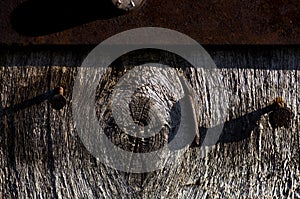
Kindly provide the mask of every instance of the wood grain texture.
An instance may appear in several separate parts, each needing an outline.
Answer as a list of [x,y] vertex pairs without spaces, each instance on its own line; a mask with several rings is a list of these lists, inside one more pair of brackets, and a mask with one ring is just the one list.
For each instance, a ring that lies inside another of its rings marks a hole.
[[[192,147],[184,155],[183,161],[166,168],[151,173],[139,174],[129,174],[112,169],[96,160],[85,148],[76,131],[72,117],[72,90],[77,71],[86,52],[73,49],[62,51],[49,50],[33,51],[1,51],[0,84],[1,95],[0,100],[0,198],[192,198],[300,198],[300,160],[299,107],[300,59],[299,48],[280,48],[268,50],[248,48],[243,50],[223,49],[214,48],[209,51],[219,68],[212,70],[186,68],[184,74],[196,92],[196,106],[199,110],[198,127],[211,128],[264,107],[275,97],[282,96],[295,115],[289,129],[280,128],[273,132],[269,123],[267,114],[263,115],[248,137],[238,142],[220,143],[210,147]],[[10,107],[53,89],[57,84],[64,85],[67,101],[66,107],[60,111],[53,110],[47,101],[15,112],[3,113],[4,108]],[[221,98],[225,101],[220,107],[224,112],[223,116],[219,109],[212,109]],[[207,81],[207,75],[210,71],[214,81]],[[112,75],[108,73],[106,81],[111,81]]]

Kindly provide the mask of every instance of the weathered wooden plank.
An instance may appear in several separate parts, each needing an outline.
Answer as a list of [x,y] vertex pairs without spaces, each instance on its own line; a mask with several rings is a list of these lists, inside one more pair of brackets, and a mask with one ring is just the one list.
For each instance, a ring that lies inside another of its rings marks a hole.
[[[138,198],[142,197],[151,198],[239,198],[254,198],[269,197],[298,198],[300,194],[300,176],[299,111],[299,55],[299,49],[275,49],[253,55],[251,49],[239,51],[229,50],[218,50],[214,49],[210,51],[219,68],[213,71],[215,83],[209,86],[216,91],[206,90],[207,79],[203,78],[209,73],[205,69],[193,70],[188,70],[189,80],[197,95],[196,100],[200,109],[199,126],[210,128],[223,122],[237,118],[264,107],[276,96],[282,96],[295,115],[290,129],[278,129],[273,133],[267,115],[262,116],[250,136],[239,142],[216,144],[208,153],[202,148],[190,148],[184,155],[184,161],[179,164],[148,174],[130,174],[114,170],[104,165],[91,156],[82,143],[74,127],[72,116],[72,88],[79,65],[86,51],[80,53],[71,51],[61,52],[47,50],[36,52],[3,53],[1,57],[0,80],[1,99],[0,110],[7,108],[46,92],[60,84],[64,85],[68,102],[67,106],[61,111],[53,110],[47,101],[15,112],[1,114],[0,133],[0,197],[7,198],[75,198]],[[223,109],[229,111],[221,117],[218,111],[212,111],[207,107],[212,107],[219,98],[220,89],[225,87],[227,92],[221,91],[226,103]],[[222,63],[225,57],[230,61]]]

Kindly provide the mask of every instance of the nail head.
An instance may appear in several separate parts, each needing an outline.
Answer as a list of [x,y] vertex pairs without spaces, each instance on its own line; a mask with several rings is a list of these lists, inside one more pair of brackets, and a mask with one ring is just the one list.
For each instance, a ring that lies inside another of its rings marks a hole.
[[294,115],[290,108],[286,107],[284,100],[280,97],[278,97],[271,101],[271,105],[275,106],[274,107],[274,109],[269,115],[269,121],[273,129],[277,128],[282,127],[288,128],[290,125],[291,124],[291,120],[294,116]]
[[59,87],[61,86],[54,88],[54,94],[49,100],[50,103],[52,108],[56,110],[60,110],[61,109],[65,106],[67,101],[66,102],[66,98],[62,95],[64,94],[64,90],[63,87]]
[[114,6],[119,9],[122,10],[126,11],[126,12],[135,10],[141,7],[145,1],[146,0],[111,0]]

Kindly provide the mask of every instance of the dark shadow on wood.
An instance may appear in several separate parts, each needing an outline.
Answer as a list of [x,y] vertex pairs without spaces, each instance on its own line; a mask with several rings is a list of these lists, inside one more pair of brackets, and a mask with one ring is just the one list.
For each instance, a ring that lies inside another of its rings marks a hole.
[[11,22],[14,29],[19,33],[28,36],[40,36],[62,31],[67,29],[81,25],[90,22],[101,19],[101,20],[113,18],[124,14],[124,11],[119,10],[108,0],[81,0],[77,1],[67,0],[29,0],[18,6],[12,13],[11,18]]
[[46,100],[48,100],[55,95],[55,91],[53,90],[50,91],[45,93],[37,96],[33,98],[29,99],[17,104],[13,105],[13,106],[0,109],[0,117],[10,115],[14,115],[12,114],[21,110],[25,109],[34,105],[37,105],[41,103]]
[[[276,45],[272,46],[268,45],[224,45],[220,46],[216,45],[204,45],[204,47],[210,55],[218,68],[260,69],[261,70],[265,69],[272,70],[300,70],[300,66],[299,62],[300,58],[300,45]],[[11,67],[12,66],[53,66],[80,67],[87,54],[96,46],[94,45],[40,45],[22,46],[14,45],[10,46],[4,45],[0,45],[0,61],[3,66]],[[167,58],[167,53],[161,53],[159,57],[161,59],[169,59],[169,63],[179,60],[175,57],[170,58],[170,52]],[[144,62],[148,61],[148,63],[156,60],[156,54],[154,51],[154,60],[151,58],[153,50],[149,49],[147,50],[148,60],[144,59]],[[135,51],[135,57],[131,57],[134,53],[127,57],[131,59],[139,59],[138,55],[143,56],[143,50]],[[39,59],[42,55],[45,59]],[[126,56],[121,56],[124,60]],[[24,59],[24,55],[26,55],[26,59]]]
[[[216,144],[219,143],[230,143],[237,142],[241,141],[250,137],[251,133],[254,129],[258,127],[258,122],[264,114],[268,113],[274,110],[275,107],[272,105],[268,105],[268,106],[244,115],[240,117],[226,122],[222,125],[219,125],[211,128],[201,127],[199,128],[200,140],[200,146],[211,146]],[[215,133],[215,135],[209,135],[209,136],[214,138],[217,136],[219,136],[217,143],[213,140],[205,139],[205,136],[206,138],[208,132],[211,133]],[[193,144],[192,142],[192,147],[197,147],[197,145],[194,140]],[[219,129],[222,128],[222,131],[220,135],[219,133]]]

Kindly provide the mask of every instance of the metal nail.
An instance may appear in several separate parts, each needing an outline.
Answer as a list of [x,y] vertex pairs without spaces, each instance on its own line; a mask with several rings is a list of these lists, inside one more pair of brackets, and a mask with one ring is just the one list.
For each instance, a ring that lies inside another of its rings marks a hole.
[[60,110],[61,109],[65,106],[67,101],[66,102],[66,98],[62,95],[64,95],[64,89],[61,87],[56,87],[53,91],[53,95],[49,100],[50,103],[52,108],[56,110]]
[[272,99],[271,105],[273,106],[273,110],[269,115],[269,121],[273,129],[277,128],[282,127],[288,128],[290,126],[292,118],[294,117],[294,115],[291,109],[287,107],[286,106],[286,105],[283,98],[279,97],[278,97],[273,100]]
[[136,10],[142,6],[146,0],[111,0],[111,1],[115,7],[119,9],[127,12],[131,11]]

